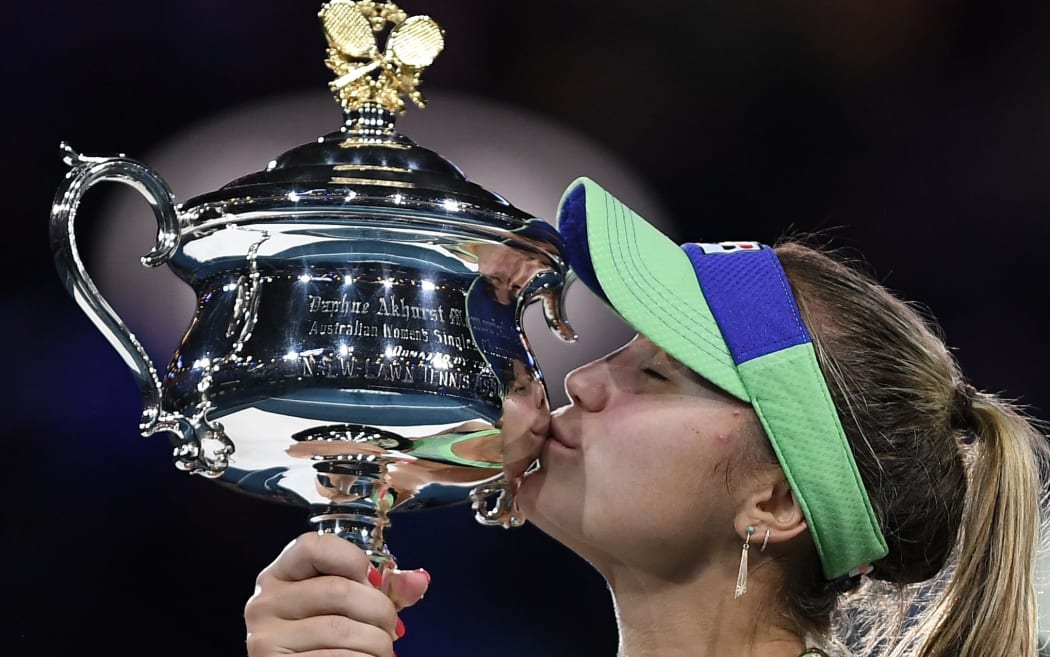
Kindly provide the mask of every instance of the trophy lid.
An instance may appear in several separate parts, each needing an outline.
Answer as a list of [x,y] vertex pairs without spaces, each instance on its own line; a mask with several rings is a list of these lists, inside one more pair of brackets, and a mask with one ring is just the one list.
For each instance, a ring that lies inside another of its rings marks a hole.
[[[319,15],[328,44],[326,64],[337,77],[328,85],[344,111],[344,124],[338,130],[287,151],[272,160],[263,170],[239,177],[219,189],[193,198],[180,205],[184,234],[248,213],[308,215],[326,211],[350,213],[381,210],[448,218],[458,224],[514,231],[533,218],[500,196],[468,180],[457,166],[432,150],[421,147],[395,129],[396,116],[405,111],[405,97],[421,108],[426,104],[418,88],[421,75],[444,47],[444,32],[429,16],[409,16],[392,3],[367,0],[332,0],[322,6]],[[385,46],[380,50],[379,41],[385,33]]]

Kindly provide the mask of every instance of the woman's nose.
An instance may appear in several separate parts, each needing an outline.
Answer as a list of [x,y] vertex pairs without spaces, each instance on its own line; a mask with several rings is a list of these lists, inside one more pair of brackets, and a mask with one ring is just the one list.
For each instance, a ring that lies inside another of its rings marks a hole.
[[572,371],[566,376],[565,383],[566,392],[572,403],[579,406],[583,409],[592,412],[602,410],[608,401],[608,377],[607,366],[603,361],[599,360],[580,367]]

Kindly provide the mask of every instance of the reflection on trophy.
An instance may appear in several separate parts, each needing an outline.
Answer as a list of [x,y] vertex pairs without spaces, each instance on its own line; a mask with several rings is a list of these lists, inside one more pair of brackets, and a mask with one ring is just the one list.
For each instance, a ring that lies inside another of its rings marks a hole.
[[[51,239],[57,267],[71,295],[121,355],[139,383],[143,399],[142,435],[166,432],[172,437],[176,467],[253,495],[303,506],[320,531],[337,533],[361,546],[379,566],[393,562],[383,537],[389,513],[472,501],[479,522],[507,526],[521,524],[513,499],[516,483],[532,464],[536,448],[501,433],[506,411],[548,404],[547,390],[521,326],[524,308],[538,301],[550,328],[567,341],[575,338],[560,309],[568,270],[556,230],[468,180],[453,164],[398,133],[393,126],[406,97],[421,108],[420,75],[444,47],[444,32],[427,16],[408,16],[392,3],[332,0],[319,13],[329,47],[326,63],[337,76],[329,86],[345,111],[341,129],[279,155],[262,171],[245,175],[212,192],[178,204],[161,176],[129,157],[88,157],[62,145],[70,169],[56,194],[51,220]],[[73,224],[83,193],[102,180],[126,183],[146,197],[158,222],[157,245],[141,260],[146,267],[166,264],[197,293],[197,308],[164,373],[159,373],[138,341],[99,293],[78,256]]]

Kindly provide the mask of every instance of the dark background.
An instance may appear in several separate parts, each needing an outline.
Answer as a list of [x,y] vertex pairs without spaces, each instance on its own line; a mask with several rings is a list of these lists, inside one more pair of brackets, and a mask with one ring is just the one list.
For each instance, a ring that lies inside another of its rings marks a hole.
[[[668,209],[678,238],[775,240],[786,228],[827,231],[838,245],[858,248],[888,285],[932,308],[977,387],[1017,398],[1042,419],[1050,412],[1045,313],[1050,194],[1050,3],[1006,1],[716,0],[661,4],[572,0],[513,3],[404,0],[403,9],[432,15],[448,33],[448,47],[426,75],[424,89],[474,94],[534,112],[598,142],[636,168]],[[300,511],[249,500],[173,469],[164,437],[138,437],[138,392],[119,359],[63,291],[51,262],[46,233],[51,198],[64,172],[56,147],[65,138],[87,153],[145,153],[167,135],[218,112],[282,93],[323,89],[330,76],[321,62],[324,43],[315,15],[321,3],[253,0],[77,3],[63,0],[8,5],[0,54],[4,72],[2,181],[5,212],[0,319],[9,361],[3,395],[2,482],[0,651],[5,655],[190,655],[228,657],[243,654],[242,610],[256,575],[305,524]],[[391,537],[403,567],[427,566],[435,580],[422,607],[405,612],[408,634],[398,645],[402,657],[456,655],[612,655],[616,648],[609,601],[597,576],[531,527],[510,532],[477,527],[465,509],[447,509],[398,522]]]

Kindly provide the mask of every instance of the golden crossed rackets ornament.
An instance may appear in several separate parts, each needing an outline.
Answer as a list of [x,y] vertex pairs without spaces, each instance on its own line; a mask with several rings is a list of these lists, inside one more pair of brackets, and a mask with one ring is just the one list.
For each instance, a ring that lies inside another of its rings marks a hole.
[[[319,15],[329,46],[325,63],[338,77],[328,85],[346,111],[356,110],[366,105],[378,105],[392,112],[399,113],[405,110],[404,97],[410,98],[418,107],[425,107],[425,102],[418,88],[422,71],[431,64],[444,47],[443,30],[428,16],[409,16],[393,3],[368,0],[332,0],[322,6]],[[381,50],[377,38],[388,26],[392,26]]]

